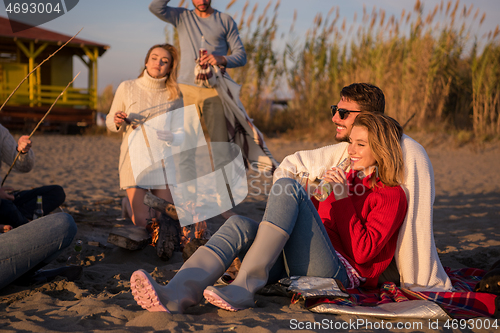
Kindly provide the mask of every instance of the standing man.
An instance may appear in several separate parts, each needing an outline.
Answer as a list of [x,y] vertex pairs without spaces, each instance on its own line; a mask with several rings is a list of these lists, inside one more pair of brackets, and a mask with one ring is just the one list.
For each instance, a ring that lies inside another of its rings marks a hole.
[[[404,133],[401,142],[405,167],[405,178],[402,186],[406,193],[408,202],[408,212],[399,233],[395,257],[401,287],[418,291],[449,291],[452,287],[450,280],[441,264],[435,245],[433,233],[433,205],[435,197],[434,176],[432,165],[424,148]],[[352,127],[355,119],[360,112],[379,112],[384,113],[385,105],[385,97],[381,89],[373,85],[365,83],[355,83],[343,88],[340,94],[340,101],[331,107],[332,121],[336,126],[336,132],[335,139],[341,143],[307,151],[300,151],[286,157],[282,162],[274,174],[274,181],[283,177],[296,178],[305,172],[309,173],[311,181],[321,176],[323,171],[339,164],[344,158],[348,157],[347,149]]]
[[[196,85],[194,71],[197,58],[201,66],[206,64],[230,68],[240,67],[246,64],[246,53],[235,22],[229,15],[219,12],[211,7],[211,0],[192,0],[194,10],[168,6],[169,0],[153,0],[149,7],[150,11],[160,19],[173,25],[177,30],[179,38],[181,52],[180,69],[178,77],[179,86],[182,93],[185,106],[196,104],[199,117],[204,119],[211,142],[228,142],[228,135],[222,102],[214,88],[200,87]],[[185,114],[185,139],[181,147],[181,151],[186,151],[180,155],[181,182],[196,179],[196,168],[194,150],[200,130],[199,119],[194,119],[195,115]],[[212,151],[215,169],[219,169],[229,162],[225,156],[226,152],[218,152],[221,156],[217,158]],[[202,46],[208,52],[200,57],[199,51]],[[191,188],[189,197],[195,196],[196,189]],[[227,55],[230,49],[232,55]]]

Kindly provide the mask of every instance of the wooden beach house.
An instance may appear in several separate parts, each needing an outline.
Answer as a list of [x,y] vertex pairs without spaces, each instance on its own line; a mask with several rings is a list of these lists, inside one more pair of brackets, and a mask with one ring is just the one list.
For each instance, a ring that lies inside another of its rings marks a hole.
[[[40,120],[60,93],[73,78],[73,61],[75,55],[88,67],[88,84],[86,89],[70,87],[67,91],[59,100],[43,124],[44,128],[56,129],[65,132],[70,128],[90,126],[95,122],[95,112],[98,98],[97,91],[98,58],[104,54],[110,46],[90,41],[75,38],[33,73],[21,86],[8,102],[0,113],[0,123],[11,129],[17,129],[30,130]],[[13,33],[10,20],[0,16],[0,106],[4,102],[25,76],[57,49],[72,37],[77,31],[67,35],[35,27]],[[14,24],[24,25],[15,21]]]

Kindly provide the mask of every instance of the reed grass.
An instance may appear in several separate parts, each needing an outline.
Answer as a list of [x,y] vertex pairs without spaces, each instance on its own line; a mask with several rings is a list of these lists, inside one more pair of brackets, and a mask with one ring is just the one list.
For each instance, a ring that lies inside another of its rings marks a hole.
[[[483,140],[487,140],[500,134],[500,44],[489,42],[480,56],[473,54],[472,59],[472,64],[473,110],[472,119],[474,134],[479,138]],[[498,27],[493,35],[498,36]]]
[[[313,128],[320,122],[329,120],[329,106],[338,102],[341,88],[353,82],[370,82],[382,88],[386,96],[386,113],[403,123],[415,115],[408,125],[409,129],[429,131],[435,130],[464,131],[473,131],[476,137],[483,139],[500,135],[500,49],[498,28],[487,36],[477,36],[472,28],[482,24],[486,15],[481,9],[462,5],[459,0],[443,2],[426,12],[421,2],[417,0],[413,7],[402,11],[399,17],[388,17],[383,9],[363,10],[360,22],[355,22],[349,26],[341,16],[339,7],[333,7],[328,14],[319,13],[301,42],[297,42],[297,33],[293,31],[296,18],[295,14],[287,42],[283,51],[278,49],[276,40],[277,26],[276,20],[280,2],[271,0],[261,12],[256,4],[247,17],[249,2],[245,2],[245,8],[241,14],[236,15],[247,52],[248,63],[245,67],[233,70],[231,74],[242,87],[241,100],[257,126],[267,133],[291,130],[301,130]],[[293,96],[288,110],[271,115],[265,99],[282,86],[285,82]]]
[[113,86],[114,85],[110,84],[106,86],[98,97],[97,105],[96,109],[98,113],[99,112],[106,114],[108,113],[111,107],[114,96],[113,90]]

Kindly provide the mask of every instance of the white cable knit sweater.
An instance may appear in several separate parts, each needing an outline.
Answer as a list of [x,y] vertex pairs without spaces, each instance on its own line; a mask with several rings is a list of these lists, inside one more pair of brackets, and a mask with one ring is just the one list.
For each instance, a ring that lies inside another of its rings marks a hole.
[[[434,240],[432,219],[433,215],[433,205],[435,197],[434,184],[434,175],[432,165],[424,148],[410,137],[403,135],[402,142],[402,147],[405,166],[405,183],[403,187],[406,193],[408,201],[408,210],[407,215],[399,233],[395,257],[401,279],[401,287],[417,291],[448,291],[452,289],[451,281],[445,272],[438,256]],[[321,175],[325,169],[336,165],[347,156],[347,142],[307,151],[300,151],[286,157],[280,165],[274,174],[274,181],[283,177],[297,178],[304,171],[309,172],[309,178],[311,182]]]
[[[122,82],[117,89],[114,98],[110,111],[106,118],[106,123],[107,127],[110,131],[123,133],[123,138],[120,150],[119,166],[120,186],[123,189],[136,185],[130,160],[128,136],[132,133],[134,124],[138,125],[145,121],[166,113],[167,114],[165,128],[169,128],[173,135],[173,141],[169,144],[165,143],[166,146],[177,146],[181,144],[184,139],[184,130],[183,103],[182,98],[171,100],[165,85],[166,78],[155,79],[150,76],[145,69],[143,76],[139,78]],[[127,113],[127,118],[133,121],[131,125],[124,123],[118,129],[114,122],[114,117],[115,113],[120,111]],[[175,183],[175,177],[169,177],[169,183]],[[161,184],[158,188],[164,188]],[[154,185],[149,188],[156,188]]]

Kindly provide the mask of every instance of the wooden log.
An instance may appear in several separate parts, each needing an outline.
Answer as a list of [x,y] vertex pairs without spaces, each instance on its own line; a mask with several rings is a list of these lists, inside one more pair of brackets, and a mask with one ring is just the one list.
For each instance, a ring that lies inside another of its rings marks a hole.
[[175,220],[183,219],[184,221],[193,222],[193,216],[189,212],[180,207],[177,207],[173,204],[165,200],[154,195],[150,192],[147,192],[144,198],[144,204],[162,213],[166,213],[170,217]]
[[166,261],[172,257],[174,251],[180,251],[180,228],[179,221],[175,220],[165,213],[163,212],[159,219],[159,231],[157,243],[155,244],[157,256]]
[[142,249],[147,246],[150,242],[150,236],[145,228],[133,225],[115,225],[111,231],[108,237],[108,243],[130,250],[135,250]]
[[204,245],[205,245],[208,240],[204,239],[195,238],[188,242],[184,247],[182,255],[184,262],[188,260],[194,253],[198,248]]

